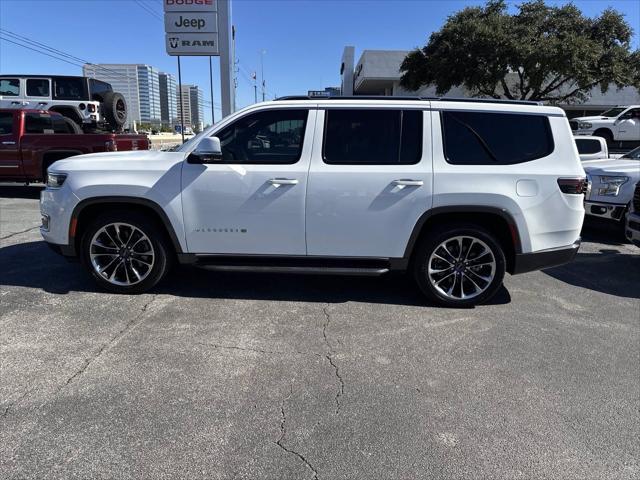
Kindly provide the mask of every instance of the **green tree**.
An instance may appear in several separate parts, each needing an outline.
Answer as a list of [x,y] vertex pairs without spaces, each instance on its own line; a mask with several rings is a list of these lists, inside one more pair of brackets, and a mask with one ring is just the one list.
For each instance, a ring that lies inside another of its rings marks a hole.
[[604,94],[613,83],[619,88],[632,85],[640,88],[640,50],[631,51],[632,29],[619,12],[609,8],[596,18],[585,17],[577,7],[571,4],[560,6],[546,5],[543,0],[528,1],[520,5],[516,14],[509,14],[504,0],[491,0],[483,7],[468,7],[449,17],[443,27],[431,35],[425,47],[410,52],[401,65],[401,86],[414,91],[423,86],[435,86],[438,95],[443,95],[453,87],[463,86],[475,96],[498,98],[574,103],[586,100],[591,89],[597,85]]

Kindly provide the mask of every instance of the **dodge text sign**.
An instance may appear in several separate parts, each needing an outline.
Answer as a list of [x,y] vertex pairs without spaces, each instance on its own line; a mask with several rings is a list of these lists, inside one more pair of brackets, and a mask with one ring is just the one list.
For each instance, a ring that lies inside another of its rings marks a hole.
[[217,11],[217,0],[162,0],[163,2],[165,12],[194,12],[198,11],[213,12]]
[[165,33],[212,33],[217,32],[217,14],[213,12],[195,12],[191,13],[183,12],[167,12],[164,17],[165,23]]
[[202,33],[166,33],[166,50],[169,55],[174,55],[196,56],[200,55],[207,56],[215,56],[219,55],[218,33],[212,33],[204,34]]

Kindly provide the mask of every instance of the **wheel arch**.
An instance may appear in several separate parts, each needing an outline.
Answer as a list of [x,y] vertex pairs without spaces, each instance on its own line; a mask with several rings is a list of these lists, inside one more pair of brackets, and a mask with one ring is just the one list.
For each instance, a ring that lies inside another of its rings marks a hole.
[[506,210],[498,207],[471,205],[436,207],[426,212],[418,219],[407,244],[403,259],[408,265],[411,261],[417,246],[433,225],[441,225],[445,223],[460,222],[469,222],[486,228],[495,235],[503,248],[507,264],[507,272],[512,273],[514,265],[515,255],[522,253],[522,246],[520,232],[513,216]]
[[165,212],[160,205],[153,201],[148,199],[137,197],[115,196],[106,196],[102,197],[96,197],[83,200],[77,204],[72,213],[69,230],[69,243],[76,255],[79,251],[79,244],[83,230],[96,215],[110,210],[126,208],[132,210],[141,211],[148,215],[157,222],[159,226],[163,228],[176,254],[182,254],[183,250],[174,228]]

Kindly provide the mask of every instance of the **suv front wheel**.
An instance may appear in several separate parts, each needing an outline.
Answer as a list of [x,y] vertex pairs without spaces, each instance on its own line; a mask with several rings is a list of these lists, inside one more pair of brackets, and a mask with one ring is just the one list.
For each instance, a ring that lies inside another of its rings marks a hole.
[[142,215],[134,212],[114,212],[101,215],[83,232],[81,243],[81,252],[82,262],[99,285],[107,290],[117,293],[142,293],[152,288],[163,278],[168,269],[170,260],[168,243],[162,230]]
[[414,276],[421,291],[433,302],[439,305],[449,307],[469,307],[486,302],[497,293],[502,284],[505,271],[505,256],[500,244],[491,233],[479,226],[472,225],[452,224],[435,229],[420,244],[414,260]]

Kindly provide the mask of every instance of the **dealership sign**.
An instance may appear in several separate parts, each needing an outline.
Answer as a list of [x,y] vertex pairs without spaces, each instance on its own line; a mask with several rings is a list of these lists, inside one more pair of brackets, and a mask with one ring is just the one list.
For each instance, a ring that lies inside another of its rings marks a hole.
[[164,18],[166,51],[169,55],[210,56],[216,56],[220,54],[218,34],[217,0],[163,0],[165,16]]

